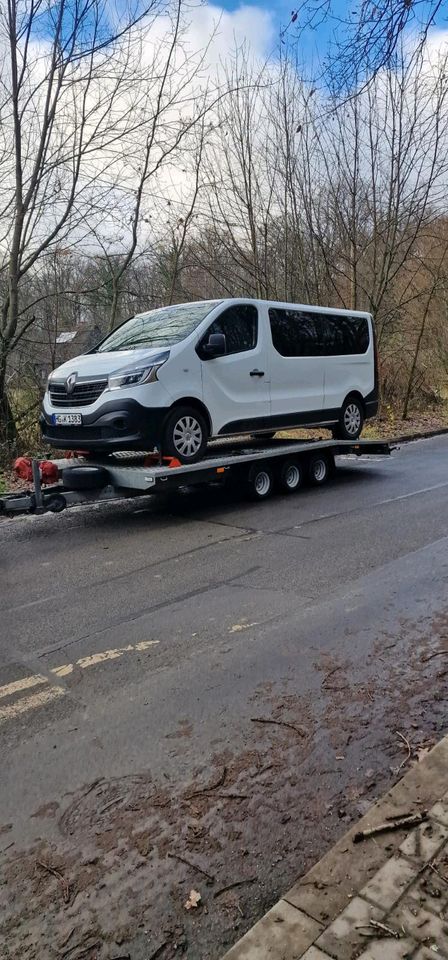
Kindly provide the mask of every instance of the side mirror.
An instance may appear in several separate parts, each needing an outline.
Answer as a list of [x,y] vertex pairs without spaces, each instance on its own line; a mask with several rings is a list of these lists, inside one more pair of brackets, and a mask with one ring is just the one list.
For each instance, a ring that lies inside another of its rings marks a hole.
[[224,334],[220,333],[210,334],[208,341],[203,347],[203,351],[208,358],[215,358],[226,354],[226,338]]

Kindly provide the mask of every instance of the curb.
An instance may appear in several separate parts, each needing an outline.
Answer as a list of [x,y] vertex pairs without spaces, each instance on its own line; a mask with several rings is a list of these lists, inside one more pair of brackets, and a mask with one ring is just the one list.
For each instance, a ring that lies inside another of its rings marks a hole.
[[[355,907],[354,901],[374,875],[393,858],[409,832],[409,827],[375,836],[356,844],[352,841],[356,832],[379,825],[392,816],[429,810],[430,816],[438,817],[437,809],[431,810],[448,790],[448,734],[380,800],[344,835],[322,859],[303,876],[239,942],[226,953],[223,960],[297,960],[306,953],[306,960],[325,960],[335,954],[330,951],[329,955],[318,946],[313,946],[347,907]],[[343,955],[349,960],[352,955],[348,943]],[[366,905],[366,901],[357,899],[356,904]],[[383,957],[390,956],[382,946]]]
[[422,431],[412,434],[395,437],[389,439],[383,438],[384,442],[396,443],[403,444],[407,442],[412,442],[417,440],[426,439],[448,434],[448,428],[439,428],[439,429],[427,432]]

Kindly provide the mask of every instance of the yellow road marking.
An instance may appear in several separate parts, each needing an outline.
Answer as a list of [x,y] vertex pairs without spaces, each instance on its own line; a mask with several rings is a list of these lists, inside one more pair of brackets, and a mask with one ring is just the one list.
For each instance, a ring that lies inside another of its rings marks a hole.
[[47,678],[40,675],[34,675],[23,678],[0,687],[0,698],[6,697],[13,694],[47,682]]
[[52,668],[51,672],[60,677],[69,675],[76,666],[81,669],[85,669],[103,662],[120,658],[126,653],[134,651],[141,651],[159,643],[159,641],[142,641],[134,645],[130,644],[125,647],[112,649],[78,659],[75,663],[64,664],[58,667]]
[[62,687],[52,686],[30,696],[21,699],[0,709],[0,725],[8,720],[13,719],[22,714],[28,711],[44,705],[63,696],[65,691]]
[[[36,686],[46,684],[45,689],[33,695],[21,699],[0,709],[0,724],[7,720],[27,711],[43,705],[65,694],[66,690],[62,687],[56,686],[48,686],[49,681],[45,676],[36,674],[31,676],[25,677],[0,687],[0,698],[7,697],[24,691]],[[128,652],[137,651],[143,651],[159,643],[156,639],[128,645],[124,647],[107,650],[89,656],[83,657],[72,663],[68,663],[52,668],[50,672],[60,679],[71,674],[75,668],[86,669],[101,663],[119,658]]]
[[240,624],[238,623],[232,626],[229,631],[231,633],[239,632],[248,629],[257,625],[259,624],[257,622],[253,622],[251,623],[242,623]]

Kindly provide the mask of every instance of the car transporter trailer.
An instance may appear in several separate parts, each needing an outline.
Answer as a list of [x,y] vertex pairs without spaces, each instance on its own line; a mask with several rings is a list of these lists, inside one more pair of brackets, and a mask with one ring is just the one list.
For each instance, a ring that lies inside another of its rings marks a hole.
[[31,464],[34,489],[9,493],[0,497],[0,514],[62,512],[67,506],[131,498],[143,495],[153,495],[200,484],[231,482],[236,491],[255,500],[266,500],[274,490],[285,493],[294,493],[306,482],[316,485],[323,485],[335,471],[335,457],[384,456],[390,454],[394,445],[384,441],[295,440],[278,438],[273,440],[249,440],[217,441],[210,443],[205,457],[200,461],[189,465],[155,454],[118,453],[103,457],[85,455],[51,461],[59,481],[44,487],[41,480],[40,460],[32,460]]

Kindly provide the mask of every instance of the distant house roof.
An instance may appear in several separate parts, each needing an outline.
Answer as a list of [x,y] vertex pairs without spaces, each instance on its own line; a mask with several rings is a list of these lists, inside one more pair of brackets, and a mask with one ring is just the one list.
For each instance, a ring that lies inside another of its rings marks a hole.
[[56,339],[56,344],[61,344],[71,342],[76,336],[78,331],[65,331],[59,334]]

